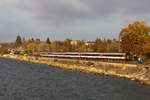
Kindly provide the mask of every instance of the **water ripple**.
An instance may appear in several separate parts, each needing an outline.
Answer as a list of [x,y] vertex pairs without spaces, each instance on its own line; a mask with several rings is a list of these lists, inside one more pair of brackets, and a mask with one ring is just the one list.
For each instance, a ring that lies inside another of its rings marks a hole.
[[50,67],[48,66],[35,64],[26,62],[8,59],[2,58],[0,58],[0,100],[150,100],[150,86],[146,85],[141,85],[138,83],[134,81],[130,81],[125,79],[120,79],[112,77],[95,75],[78,72],[56,68]]

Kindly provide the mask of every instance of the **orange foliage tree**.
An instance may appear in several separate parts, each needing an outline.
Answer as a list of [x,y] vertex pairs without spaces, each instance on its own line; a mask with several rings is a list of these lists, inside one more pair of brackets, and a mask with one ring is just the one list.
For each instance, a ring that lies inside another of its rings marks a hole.
[[72,52],[72,48],[71,41],[73,40],[67,39],[64,41],[63,42],[63,52]]
[[145,21],[137,21],[135,22],[134,22],[121,30],[120,34],[119,38],[120,36],[121,46],[122,52],[127,52],[133,55],[143,55],[149,51],[150,50],[146,49],[146,46],[144,46],[150,44],[150,36],[149,38],[150,27],[148,26],[147,25]]

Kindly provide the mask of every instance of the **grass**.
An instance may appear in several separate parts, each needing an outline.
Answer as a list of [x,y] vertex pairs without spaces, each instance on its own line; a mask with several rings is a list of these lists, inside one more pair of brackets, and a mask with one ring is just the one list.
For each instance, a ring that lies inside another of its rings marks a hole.
[[150,64],[150,59],[147,59],[142,62],[148,63],[149,62]]

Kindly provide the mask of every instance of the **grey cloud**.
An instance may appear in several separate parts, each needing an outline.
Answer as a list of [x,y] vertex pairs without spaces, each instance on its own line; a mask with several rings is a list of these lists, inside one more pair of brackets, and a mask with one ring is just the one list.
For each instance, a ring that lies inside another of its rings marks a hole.
[[[150,5],[150,0],[0,0],[0,42],[8,40],[6,41],[14,40],[18,32],[25,32],[36,33],[32,36],[40,34],[37,32],[45,32],[43,36],[48,36],[48,32],[56,33],[56,37],[61,39],[67,37],[64,33],[71,32],[75,32],[73,33],[72,33],[72,37],[76,39],[83,37],[91,38],[91,37],[95,38],[97,35],[96,31],[97,32],[107,32],[108,30],[112,32],[118,32],[122,26],[120,25],[128,24],[136,20],[144,19],[149,20],[150,18],[150,13],[149,9],[150,9],[149,3]],[[60,25],[62,26],[58,28],[59,24]],[[116,24],[118,20],[119,24]],[[31,34],[27,35],[30,37]]]
[[150,13],[149,9],[150,9],[149,3],[150,5],[150,0],[125,0],[123,1],[122,2],[122,6],[121,4],[120,8],[124,9],[124,13],[127,14],[135,15],[148,14]]
[[66,22],[74,20],[76,20],[76,18],[85,18],[88,14],[88,8],[84,7],[85,6],[79,3],[81,2],[74,2],[70,0],[63,0],[59,1],[53,0],[38,0],[38,3],[37,0],[26,0],[18,1],[20,0],[15,0],[16,2],[15,1],[16,6],[23,9],[28,12],[28,14],[34,18],[42,20],[46,20],[46,21],[48,20],[53,23],[57,23],[57,22],[61,23],[62,22]]
[[37,0],[8,0],[10,4],[16,5],[19,8],[21,8],[28,12],[29,15],[36,19],[38,19],[48,21],[48,22],[57,24],[62,23],[72,22],[76,20],[92,19],[101,17],[102,16],[106,17],[111,15],[112,14],[117,13],[117,11],[122,11],[122,13],[127,14],[144,14],[149,13],[150,5],[149,7],[150,1],[148,0]]

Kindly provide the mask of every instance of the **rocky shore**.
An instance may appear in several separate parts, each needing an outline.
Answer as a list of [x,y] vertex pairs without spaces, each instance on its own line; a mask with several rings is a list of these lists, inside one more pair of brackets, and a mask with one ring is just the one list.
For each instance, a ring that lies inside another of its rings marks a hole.
[[20,60],[30,61],[28,62],[43,64],[56,67],[62,68],[70,70],[79,71],[83,72],[96,74],[103,75],[113,76],[122,78],[126,78],[128,79],[137,81],[141,83],[142,84],[150,84],[150,66],[148,65],[142,65],[132,64],[114,63],[105,62],[95,61],[82,60],[72,59],[68,59],[50,58],[41,57],[27,56],[27,57],[19,55],[4,55],[0,57],[10,58]]

